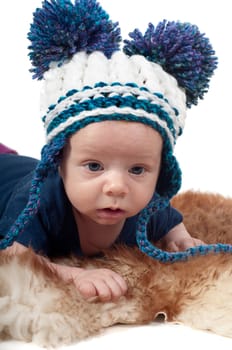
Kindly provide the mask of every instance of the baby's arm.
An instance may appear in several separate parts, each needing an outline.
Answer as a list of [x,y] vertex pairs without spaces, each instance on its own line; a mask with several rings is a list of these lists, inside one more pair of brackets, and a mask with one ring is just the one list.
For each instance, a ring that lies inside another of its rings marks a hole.
[[192,237],[188,232],[184,224],[180,223],[170,230],[162,239],[162,245],[163,243],[165,249],[175,252],[180,251],[182,251],[195,246],[202,245],[204,244],[204,242],[198,239]]
[[[111,270],[107,269],[88,269],[78,268],[61,265],[54,263],[50,262],[47,258],[39,256],[43,259],[50,265],[52,270],[55,270],[60,278],[66,282],[73,281],[77,289],[82,295],[85,299],[89,299],[95,297],[99,297],[100,300],[104,302],[117,300],[120,297],[125,294],[127,290],[127,286],[125,280],[118,274]],[[16,242],[10,247],[6,248],[6,252],[11,255],[20,254],[27,251],[27,248],[21,244]]]

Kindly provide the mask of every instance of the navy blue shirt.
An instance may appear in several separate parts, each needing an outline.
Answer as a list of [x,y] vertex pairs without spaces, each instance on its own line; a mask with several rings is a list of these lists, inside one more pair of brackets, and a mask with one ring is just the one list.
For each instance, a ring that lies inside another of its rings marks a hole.
[[[22,233],[17,238],[17,242],[27,246],[31,246],[37,253],[41,253],[50,257],[66,256],[71,254],[82,255],[77,226],[72,211],[71,205],[66,195],[61,178],[57,172],[53,172],[46,179],[42,187],[39,211],[33,218]],[[4,237],[18,216],[26,205],[28,199],[28,195],[34,170],[39,160],[27,157],[11,154],[0,154],[0,236]],[[152,216],[148,226],[148,236],[149,240],[157,241],[161,238],[171,229],[182,221],[182,215],[172,207],[168,207],[159,211]],[[135,233],[138,214],[126,220],[124,226],[116,242],[125,244],[131,246],[137,245]]]

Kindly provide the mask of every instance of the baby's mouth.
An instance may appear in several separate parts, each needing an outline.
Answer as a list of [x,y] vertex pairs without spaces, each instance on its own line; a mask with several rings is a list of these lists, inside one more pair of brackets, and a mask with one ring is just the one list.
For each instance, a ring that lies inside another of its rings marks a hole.
[[119,208],[101,208],[103,209],[98,209],[97,211],[100,216],[108,218],[106,217],[110,217],[109,218],[111,217],[114,218],[119,218],[125,214],[125,210],[123,210]]
[[123,212],[123,210],[119,208],[104,208],[103,210],[111,212]]

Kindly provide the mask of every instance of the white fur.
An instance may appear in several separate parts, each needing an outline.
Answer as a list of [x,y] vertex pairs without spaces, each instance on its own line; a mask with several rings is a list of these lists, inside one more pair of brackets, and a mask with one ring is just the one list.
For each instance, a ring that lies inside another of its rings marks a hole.
[[217,279],[207,285],[207,284],[197,289],[197,295],[194,295],[194,287],[192,290],[193,294],[193,298],[188,301],[183,307],[183,311],[178,316],[176,320],[180,323],[203,330],[209,330],[223,336],[232,337],[232,278],[231,271],[225,271],[220,273]]

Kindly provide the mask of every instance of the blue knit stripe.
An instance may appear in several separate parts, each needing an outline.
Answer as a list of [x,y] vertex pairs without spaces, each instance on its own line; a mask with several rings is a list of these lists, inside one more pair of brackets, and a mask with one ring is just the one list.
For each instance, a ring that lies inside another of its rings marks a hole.
[[66,139],[81,129],[85,127],[90,124],[105,121],[111,120],[114,121],[124,121],[139,122],[146,125],[151,127],[159,132],[163,139],[163,147],[167,153],[171,153],[172,155],[172,146],[168,138],[167,137],[165,130],[156,122],[147,118],[143,117],[138,117],[130,114],[126,114],[126,115],[114,113],[109,116],[108,114],[102,114],[99,119],[99,116],[93,117],[87,117],[84,119],[80,121],[76,121],[72,124],[64,129],[62,133],[57,135],[53,140],[59,139],[62,134],[62,138]]
[[146,114],[144,110],[140,109],[135,110],[135,109],[128,107],[119,108],[113,105],[111,107],[89,110],[91,111],[85,110],[82,114],[71,116],[69,114],[70,110],[62,112],[63,121],[54,126],[53,123],[53,129],[48,133],[47,138],[48,142],[58,135],[63,133],[69,126],[77,122],[81,123],[87,118],[92,118],[94,121],[99,122],[103,120],[102,116],[104,115],[104,120],[114,120],[116,116],[120,115],[124,117],[125,120],[131,120],[130,116],[136,117],[138,121],[142,123],[142,120],[147,119],[155,122],[155,124],[159,124],[165,132],[166,136],[170,141],[173,147],[176,139],[173,135],[172,130],[170,130],[168,126],[166,121],[164,121],[166,116],[167,116],[166,112],[161,109],[157,108],[157,112],[152,114]]
[[[182,128],[175,123],[178,118],[176,109],[171,107],[161,94],[152,94],[144,89],[140,89],[136,87],[132,88],[133,92],[121,94],[117,90],[113,91],[118,87],[121,88],[121,84],[112,86],[104,84],[104,86],[91,89],[88,87],[84,89],[88,93],[84,99],[83,91],[79,92],[75,90],[70,90],[65,97],[61,97],[56,105],[50,106],[48,114],[44,118],[45,125],[48,137],[51,132],[70,118],[76,117],[80,115],[81,120],[82,119],[81,114],[88,117],[88,111],[101,110],[104,115],[104,109],[111,107],[125,108],[129,107],[135,111],[134,114],[137,115],[139,110],[142,110],[150,114],[159,116],[160,120],[164,121],[167,125],[167,127],[171,133],[174,140],[176,139],[178,135],[182,133]],[[124,92],[128,86],[126,85],[122,87]],[[150,99],[152,95],[156,99],[154,100]],[[112,120],[110,115],[108,119]],[[109,92],[109,88],[113,90]],[[99,118],[101,117],[99,112]],[[177,116],[174,119],[173,116]]]
[[130,95],[135,96],[139,99],[143,99],[151,102],[156,101],[166,109],[168,108],[170,113],[178,116],[179,113],[175,107],[171,106],[167,98],[166,98],[159,92],[152,92],[148,90],[145,86],[140,87],[134,83],[127,83],[123,84],[118,82],[116,82],[109,84],[103,82],[99,82],[92,86],[84,86],[81,90],[73,89],[68,91],[64,96],[60,96],[56,104],[51,105],[48,110],[48,112],[55,110],[58,104],[62,106],[62,101],[64,105],[71,105],[73,101],[80,103],[83,100],[94,99],[100,94],[104,97],[110,97],[113,93],[117,96],[122,96],[126,94]]
[[116,96],[112,97],[100,97],[93,100],[87,101],[80,103],[73,103],[69,108],[62,111],[49,125],[47,129],[47,135],[55,128],[66,120],[71,117],[76,116],[82,112],[91,111],[95,109],[101,108],[102,109],[113,106],[116,106],[121,108],[130,107],[136,110],[141,109],[149,113],[155,114],[159,116],[161,120],[165,120],[167,123],[167,125],[173,136],[175,138],[177,137],[175,129],[173,123],[173,121],[168,114],[163,108],[162,106],[158,105],[152,104],[148,101],[144,100],[139,100],[134,96],[123,97],[121,96]]

